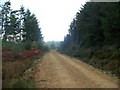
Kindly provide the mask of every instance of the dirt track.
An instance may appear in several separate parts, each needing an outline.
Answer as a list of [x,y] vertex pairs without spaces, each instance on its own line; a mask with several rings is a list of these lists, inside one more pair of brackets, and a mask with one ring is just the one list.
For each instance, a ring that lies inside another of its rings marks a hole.
[[86,64],[82,62],[69,57],[61,54],[55,51],[51,51],[51,52],[45,54],[40,62],[37,64],[35,72],[35,79],[36,87],[39,88],[45,87],[48,88],[116,88],[118,87],[116,83],[116,79],[109,76],[104,73],[101,72]]

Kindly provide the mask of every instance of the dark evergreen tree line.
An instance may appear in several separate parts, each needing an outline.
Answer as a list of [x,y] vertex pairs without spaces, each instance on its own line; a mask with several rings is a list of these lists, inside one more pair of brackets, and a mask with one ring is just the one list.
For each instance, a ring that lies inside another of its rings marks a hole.
[[15,44],[19,45],[18,44],[23,46],[24,44],[25,49],[37,48],[41,48],[41,50],[44,46],[43,43],[44,45],[43,38],[41,32],[41,28],[39,27],[39,23],[34,13],[33,15],[28,8],[26,11],[25,9],[22,5],[19,10],[15,10],[11,9],[11,3],[10,1],[6,1],[4,5],[0,5],[1,9],[0,11],[1,11],[0,21],[1,27],[0,32],[1,38],[3,42],[3,49],[5,45],[6,48],[6,44],[11,43],[14,45]]
[[76,17],[73,20],[70,25],[69,32],[64,39],[63,43],[62,41],[60,50],[66,54],[69,55],[80,58],[84,58],[84,61],[89,63],[97,67],[111,71],[113,73],[118,75],[120,71],[119,61],[120,57],[120,1],[119,3],[117,2],[112,3],[108,2],[104,3],[92,2],[88,2],[76,13]]

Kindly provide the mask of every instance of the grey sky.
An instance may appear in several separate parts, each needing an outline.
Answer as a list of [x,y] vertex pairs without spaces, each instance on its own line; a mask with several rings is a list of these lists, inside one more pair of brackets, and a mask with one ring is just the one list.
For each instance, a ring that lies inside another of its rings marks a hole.
[[[81,4],[84,5],[86,1],[89,1],[87,0],[10,0],[12,5],[12,8],[15,9],[19,9],[22,4],[25,8],[29,8],[32,12],[36,14],[37,18],[40,22],[40,24],[39,22],[42,31],[43,37],[44,35],[44,40],[47,41],[55,40],[56,41],[60,41],[64,39],[64,37],[68,32],[69,26],[72,20],[75,16],[76,14],[79,10],[81,6]],[[90,1],[100,2],[98,1],[103,2],[111,2],[113,1],[116,2],[120,0],[92,0]],[[4,4],[2,3],[9,0],[0,0],[0,4]]]
[[[68,32],[69,26],[72,20],[75,16],[75,15],[79,10],[81,6],[81,4],[84,4],[86,0],[10,0],[12,5],[12,8],[15,9],[19,9],[19,8],[22,4],[25,8],[29,8],[32,12],[36,14],[37,18],[40,22],[41,23],[39,23],[42,31],[43,37],[44,35],[44,40],[47,41],[55,40],[56,41],[60,41],[64,39],[64,37]],[[0,0],[0,3],[2,3],[6,1],[9,1],[7,0]]]

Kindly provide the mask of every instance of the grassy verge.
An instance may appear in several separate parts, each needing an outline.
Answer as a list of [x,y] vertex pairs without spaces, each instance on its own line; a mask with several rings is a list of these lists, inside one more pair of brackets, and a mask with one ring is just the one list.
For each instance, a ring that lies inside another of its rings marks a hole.
[[3,63],[2,67],[3,66],[2,70],[3,74],[2,77],[3,75],[2,79],[3,77],[2,83],[3,81],[3,86],[1,87],[6,88],[32,88],[36,87],[34,85],[34,79],[33,77],[34,73],[33,69],[36,64],[40,59],[41,56],[42,58],[42,55],[37,55],[37,56],[31,59],[21,60],[11,61],[7,61],[3,62]]

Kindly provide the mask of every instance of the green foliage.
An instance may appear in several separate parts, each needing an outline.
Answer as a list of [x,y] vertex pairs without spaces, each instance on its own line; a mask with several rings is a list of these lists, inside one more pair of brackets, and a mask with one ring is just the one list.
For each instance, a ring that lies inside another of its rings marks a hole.
[[[42,54],[44,50],[45,52],[49,49],[48,48],[44,43],[43,38],[41,32],[41,28],[39,28],[39,24],[35,14],[32,14],[30,10],[24,10],[26,9],[22,6],[19,10],[15,10],[11,9],[11,5],[10,0],[3,5],[1,5],[0,14],[0,26],[1,24],[0,32],[1,38],[0,36],[0,41],[3,41],[2,42],[2,48],[4,53],[3,54],[4,59],[3,68],[3,88],[9,88],[7,87],[14,88],[32,88],[33,86],[33,82],[27,75],[27,79],[29,80],[23,80],[21,79],[23,74],[25,70],[34,66],[36,64],[32,62],[36,60],[34,60],[30,61],[29,59],[25,60],[26,59],[27,58],[31,55],[31,58],[36,55],[35,49],[36,50],[38,50],[38,55],[40,49],[40,51],[41,55]],[[22,57],[24,60],[20,60]],[[33,51],[33,52],[30,50],[31,48]],[[17,78],[19,80],[16,82]],[[41,48],[39,49],[37,48]],[[12,59],[12,63],[11,61]],[[1,45],[1,42],[0,43]]]
[[78,50],[76,50],[74,54],[73,55],[73,56],[83,58],[88,57],[88,55],[86,51],[84,50],[86,49],[81,48]]
[[61,46],[60,50],[61,52],[71,56],[82,58],[84,58],[84,61],[96,67],[110,71],[115,74],[118,75],[119,73],[118,61],[120,58],[120,50],[119,52],[120,44],[120,17],[120,3],[115,2],[111,3],[107,2],[102,3],[92,2],[88,2],[76,13],[76,17],[73,20],[70,25],[69,32],[65,37],[63,42],[61,42]]
[[38,44],[34,41],[34,43],[33,41],[31,47],[34,48],[39,48]]
[[31,41],[26,41],[24,44],[24,46],[26,50],[30,50],[32,46],[31,45]]
[[28,88],[28,86],[26,85],[28,85],[26,81],[18,80],[14,85],[13,87],[16,88]]
[[11,49],[11,51],[15,54],[16,54],[24,50],[25,50],[23,44],[14,44]]
[[48,46],[46,45],[45,44],[42,48],[43,51],[46,52],[50,50]]
[[[3,35],[3,41],[7,41],[3,43],[3,47],[9,49],[15,53],[20,52],[20,51],[25,49],[30,50],[32,48],[40,48],[42,50],[44,44],[43,43],[43,38],[41,32],[41,28],[39,28],[39,25],[38,20],[35,15],[34,13],[33,15],[29,9],[25,10],[25,9],[22,5],[19,10],[15,10],[11,9],[11,3],[9,0],[7,3],[6,1],[4,5],[1,5],[1,10],[2,14],[0,18],[1,22],[1,26],[2,26],[0,33],[1,32],[0,34]],[[4,36],[3,34],[4,32]]]
[[24,45],[21,43],[16,43],[8,41],[3,41],[2,44],[3,51],[5,49],[7,49],[11,51],[12,51],[12,53],[16,54],[24,50],[25,50]]

